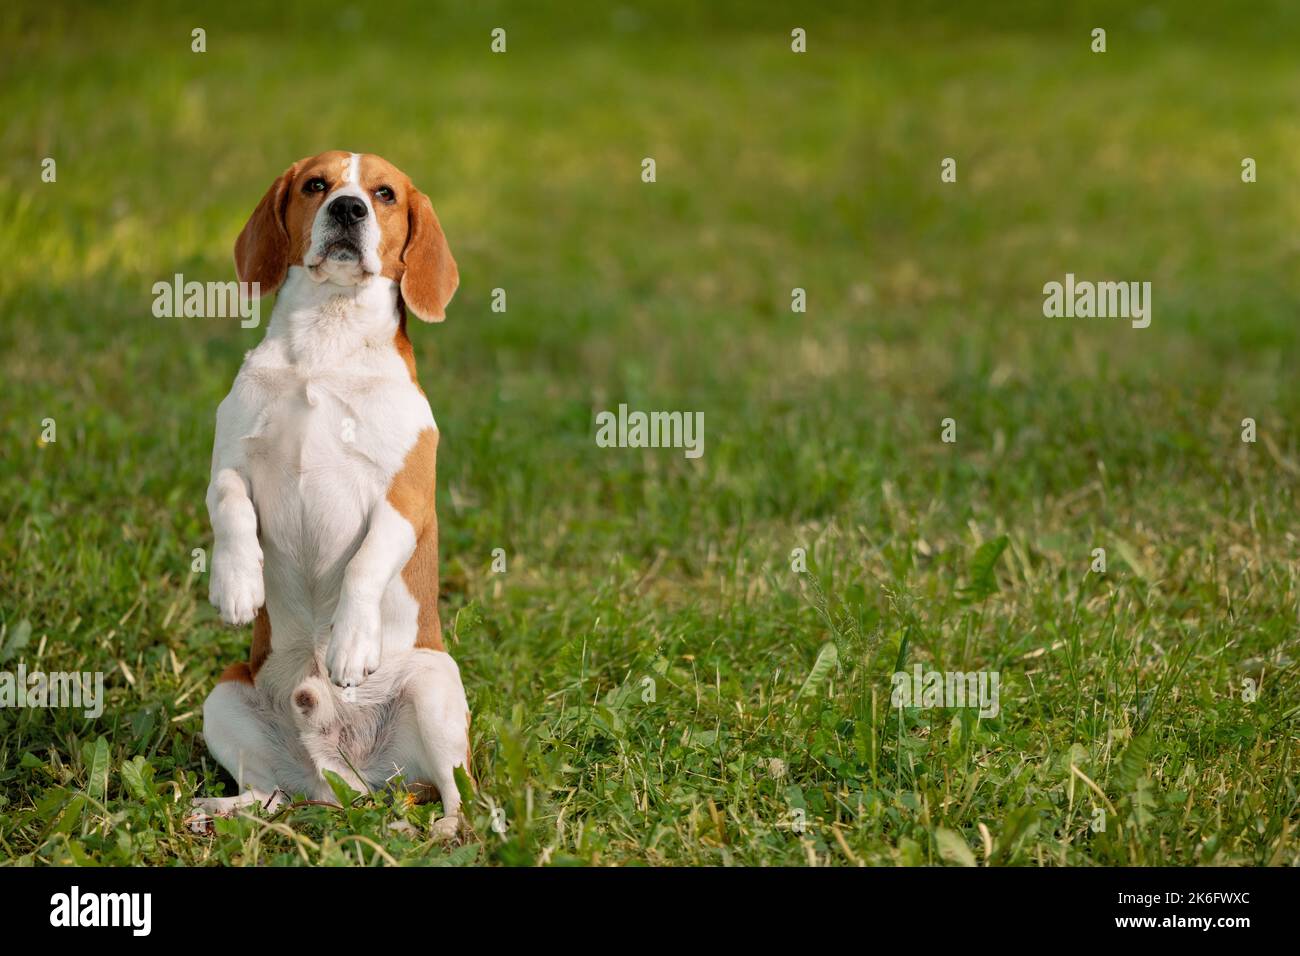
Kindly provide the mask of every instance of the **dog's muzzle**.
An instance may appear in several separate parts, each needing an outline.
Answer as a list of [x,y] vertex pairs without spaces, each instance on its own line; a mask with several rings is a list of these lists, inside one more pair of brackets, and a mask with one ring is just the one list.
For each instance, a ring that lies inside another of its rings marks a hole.
[[331,201],[325,210],[330,226],[326,239],[324,249],[327,258],[337,262],[352,262],[361,260],[360,232],[368,214],[367,205],[356,196],[340,196]]
[[374,246],[377,227],[368,205],[362,197],[353,194],[335,196],[322,209],[317,221],[318,238],[306,263],[316,281],[331,280],[348,284],[360,281],[368,274],[378,273],[380,267]]

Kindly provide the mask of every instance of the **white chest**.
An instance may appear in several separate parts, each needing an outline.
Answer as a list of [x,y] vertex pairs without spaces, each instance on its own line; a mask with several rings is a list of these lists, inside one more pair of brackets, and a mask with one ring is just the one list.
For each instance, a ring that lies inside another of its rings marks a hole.
[[252,432],[244,439],[252,494],[264,542],[305,570],[326,568],[348,557],[364,534],[367,514],[387,489],[391,464],[385,462],[383,426],[375,414],[377,402],[359,403],[337,384],[315,380],[287,381],[263,407]]

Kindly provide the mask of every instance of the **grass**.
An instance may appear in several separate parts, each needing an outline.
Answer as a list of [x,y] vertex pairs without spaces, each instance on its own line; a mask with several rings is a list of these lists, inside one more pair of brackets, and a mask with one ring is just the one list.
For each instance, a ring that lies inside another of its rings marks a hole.
[[[0,710],[0,859],[19,864],[781,864],[1270,865],[1299,863],[1297,681],[1300,274],[1296,10],[1169,3],[1043,12],[1034,5],[884,4],[867,16],[847,4],[794,13],[748,5],[543,6],[391,4],[388,12],[294,4],[189,12],[164,4],[87,10],[50,1],[6,6],[0,62],[0,379],[0,669],[105,671],[108,705],[96,721],[66,710]],[[429,808],[380,795],[222,822],[206,837],[183,826],[191,796],[232,790],[200,739],[201,702],[223,666],[246,655],[250,635],[219,624],[190,553],[212,543],[204,506],[215,407],[261,332],[220,320],[153,318],[151,285],[162,279],[231,280],[231,243],[264,188],[293,159],[331,147],[379,152],[433,196],[463,277],[446,325],[413,329],[421,378],[440,426],[439,494],[445,625],[474,710],[475,840],[447,849],[428,840]],[[618,405],[705,412],[706,454],[596,447],[594,413]],[[1065,275],[1153,282],[1153,321],[1043,319],[1041,287]],[[999,672],[1001,713],[890,707],[890,674],[915,666]],[[492,27],[508,28],[508,53],[488,52]],[[1089,30],[1108,27],[1108,52],[1089,52]],[[789,51],[793,25],[808,29],[808,54]],[[940,183],[940,159],[958,159],[958,183]],[[807,289],[808,313],[790,312],[792,288]],[[40,182],[43,157],[57,158],[57,183]],[[207,29],[207,53],[189,51],[193,27]],[[1244,156],[1258,161],[1258,183],[1240,181]],[[657,159],[657,183],[640,182],[644,156]],[[1244,417],[1258,422],[1258,442],[1239,440]],[[492,289],[507,289],[507,312],[491,311]],[[507,573],[491,572],[493,548],[506,550]]]

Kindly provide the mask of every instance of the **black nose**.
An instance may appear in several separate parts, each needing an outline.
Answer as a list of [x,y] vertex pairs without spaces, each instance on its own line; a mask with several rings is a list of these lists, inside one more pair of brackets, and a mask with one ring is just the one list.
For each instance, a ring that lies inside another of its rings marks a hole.
[[364,219],[367,214],[366,205],[362,200],[354,196],[342,196],[335,199],[329,204],[328,213],[333,220],[341,226],[347,227]]

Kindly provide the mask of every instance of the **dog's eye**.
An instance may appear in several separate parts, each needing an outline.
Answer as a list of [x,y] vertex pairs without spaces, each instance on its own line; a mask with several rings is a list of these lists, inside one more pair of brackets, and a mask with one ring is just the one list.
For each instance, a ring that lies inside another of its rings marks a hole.
[[393,203],[395,200],[395,194],[392,188],[388,186],[381,186],[375,190],[374,195],[384,203]]
[[305,182],[303,189],[304,193],[317,193],[324,192],[327,188],[327,184],[325,180],[319,177],[313,177]]

